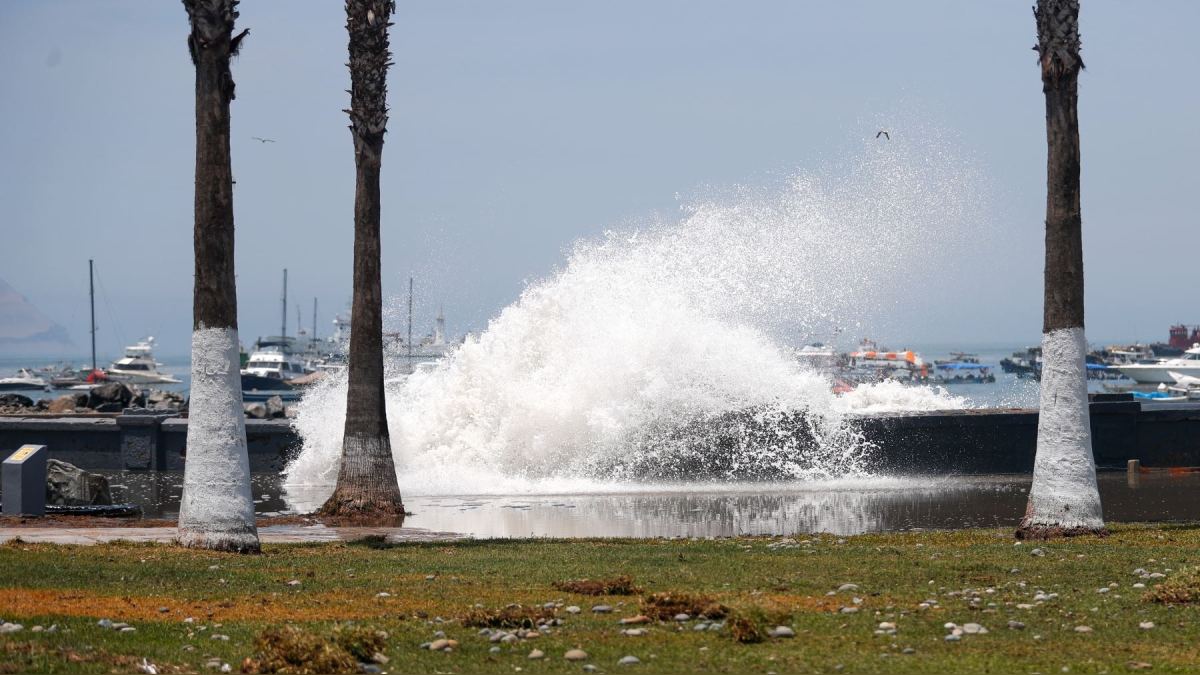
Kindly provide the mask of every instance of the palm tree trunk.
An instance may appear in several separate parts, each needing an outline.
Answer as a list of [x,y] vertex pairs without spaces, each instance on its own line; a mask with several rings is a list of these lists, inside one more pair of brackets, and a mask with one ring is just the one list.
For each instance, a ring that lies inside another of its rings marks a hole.
[[196,150],[194,224],[195,271],[190,403],[183,495],[180,508],[179,538],[185,546],[242,552],[259,552],[259,542],[254,517],[241,390],[234,257],[234,227],[230,146],[230,102],[235,94],[229,64],[246,32],[232,37],[238,0],[183,0],[191,27],[188,44],[196,71]]
[[1045,250],[1043,353],[1038,438],[1033,481],[1026,514],[1018,530],[1017,537],[1034,538],[1105,532],[1092,451],[1085,362],[1084,295],[1080,192],[1080,146],[1077,107],[1077,79],[1082,66],[1078,26],[1079,0],[1039,0],[1034,10],[1038,31],[1038,47],[1046,105],[1047,139],[1047,200]]
[[386,416],[383,376],[381,273],[380,268],[380,166],[387,120],[386,75],[389,64],[388,39],[389,18],[394,8],[393,0],[347,0],[346,4],[352,86],[350,115],[356,165],[354,275],[347,411],[340,468],[334,492],[320,510],[321,515],[358,521],[403,520],[404,512],[393,459]]

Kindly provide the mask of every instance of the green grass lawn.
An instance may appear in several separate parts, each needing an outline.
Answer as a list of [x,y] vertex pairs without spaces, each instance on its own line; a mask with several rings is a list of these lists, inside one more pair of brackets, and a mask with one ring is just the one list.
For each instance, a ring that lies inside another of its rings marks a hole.
[[[780,546],[780,539],[486,541],[385,546],[372,543],[267,546],[260,557],[207,553],[160,545],[51,546],[15,542],[0,547],[0,620],[23,624],[23,630],[0,635],[0,672],[135,672],[145,658],[161,672],[208,672],[226,662],[237,673],[248,656],[270,665],[257,639],[265,631],[292,624],[321,654],[344,654],[333,635],[386,635],[376,647],[388,660],[379,669],[390,673],[581,672],[588,663],[603,672],[948,672],[1039,673],[1200,672],[1200,526],[1115,526],[1112,536],[1015,545],[1010,532],[995,530],[794,538],[795,544]],[[643,636],[625,636],[617,619],[655,611],[647,599],[654,593],[689,594],[699,608],[728,612],[721,630],[694,631],[697,622],[652,621]],[[563,619],[546,634],[509,643],[493,643],[470,623],[499,619],[499,611],[512,604],[506,615]],[[631,576],[635,594],[588,596],[560,590],[561,581]],[[796,636],[745,643],[736,639],[779,625],[791,626]],[[947,642],[947,624],[979,623],[988,631]],[[440,630],[460,644],[448,653],[418,648]],[[137,630],[122,633],[96,624],[101,619],[127,623]],[[572,647],[587,651],[587,661],[569,662],[562,657]],[[610,615],[590,612],[598,603],[613,606]],[[629,654],[642,663],[620,667],[618,660]],[[847,582],[859,588],[828,595]],[[534,648],[546,654],[541,660],[527,658]],[[1035,601],[1038,591],[1058,596]],[[1155,602],[1155,593],[1176,603]]]

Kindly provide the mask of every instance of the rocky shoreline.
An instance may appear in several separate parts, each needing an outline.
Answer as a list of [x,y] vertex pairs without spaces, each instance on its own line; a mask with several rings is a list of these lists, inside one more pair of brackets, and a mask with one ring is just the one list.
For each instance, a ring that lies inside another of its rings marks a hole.
[[[59,416],[105,414],[118,414],[130,408],[144,409],[158,413],[187,416],[188,400],[181,393],[156,389],[141,389],[122,382],[111,382],[80,391],[71,391],[54,398],[46,398],[36,401],[27,396],[17,393],[0,393],[0,416]],[[294,417],[293,407],[285,405],[280,396],[273,396],[265,401],[244,403],[243,408],[248,419],[278,419]]]

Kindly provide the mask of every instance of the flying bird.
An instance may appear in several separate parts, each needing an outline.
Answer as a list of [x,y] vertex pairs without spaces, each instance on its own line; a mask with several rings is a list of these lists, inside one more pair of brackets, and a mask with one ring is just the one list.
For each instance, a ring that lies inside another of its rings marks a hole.
[[272,143],[277,142],[273,139],[254,136],[253,139],[265,144],[266,143]]
[[877,139],[881,136],[885,137],[888,140],[890,140],[890,136],[887,130],[879,130],[875,138]]

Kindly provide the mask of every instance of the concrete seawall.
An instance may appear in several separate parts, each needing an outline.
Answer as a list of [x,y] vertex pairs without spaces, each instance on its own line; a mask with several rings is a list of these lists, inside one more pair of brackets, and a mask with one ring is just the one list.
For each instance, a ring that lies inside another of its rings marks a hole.
[[[878,451],[873,456],[872,468],[887,473],[953,473],[976,474],[1032,472],[1036,447],[1038,412],[1034,409],[991,409],[861,417],[856,422],[866,438],[877,445]],[[1094,455],[1098,468],[1124,469],[1129,459],[1139,459],[1144,467],[1200,466],[1200,404],[1182,403],[1142,403],[1131,401],[1091,402],[1091,419]]]
[[[89,470],[137,470],[182,471],[186,455],[187,418],[145,414],[122,414],[103,417],[0,417],[0,454],[6,454],[27,443],[47,445],[51,458],[63,460]],[[300,440],[288,420],[245,420],[251,471],[256,472],[278,472],[299,447]]]
[[[861,416],[853,422],[874,446],[872,469],[893,474],[976,474],[1032,472],[1036,443],[1038,411],[1030,409],[993,409]],[[91,470],[181,471],[185,460],[187,419],[129,412],[121,415],[86,417],[0,417],[0,455],[4,456],[26,443],[47,445],[51,456]],[[1130,401],[1098,401],[1091,404],[1094,454],[1100,468],[1123,468],[1129,459],[1139,459],[1144,467],[1200,466],[1200,403],[1155,404]],[[299,448],[299,439],[288,420],[246,420],[251,471],[278,472]]]

